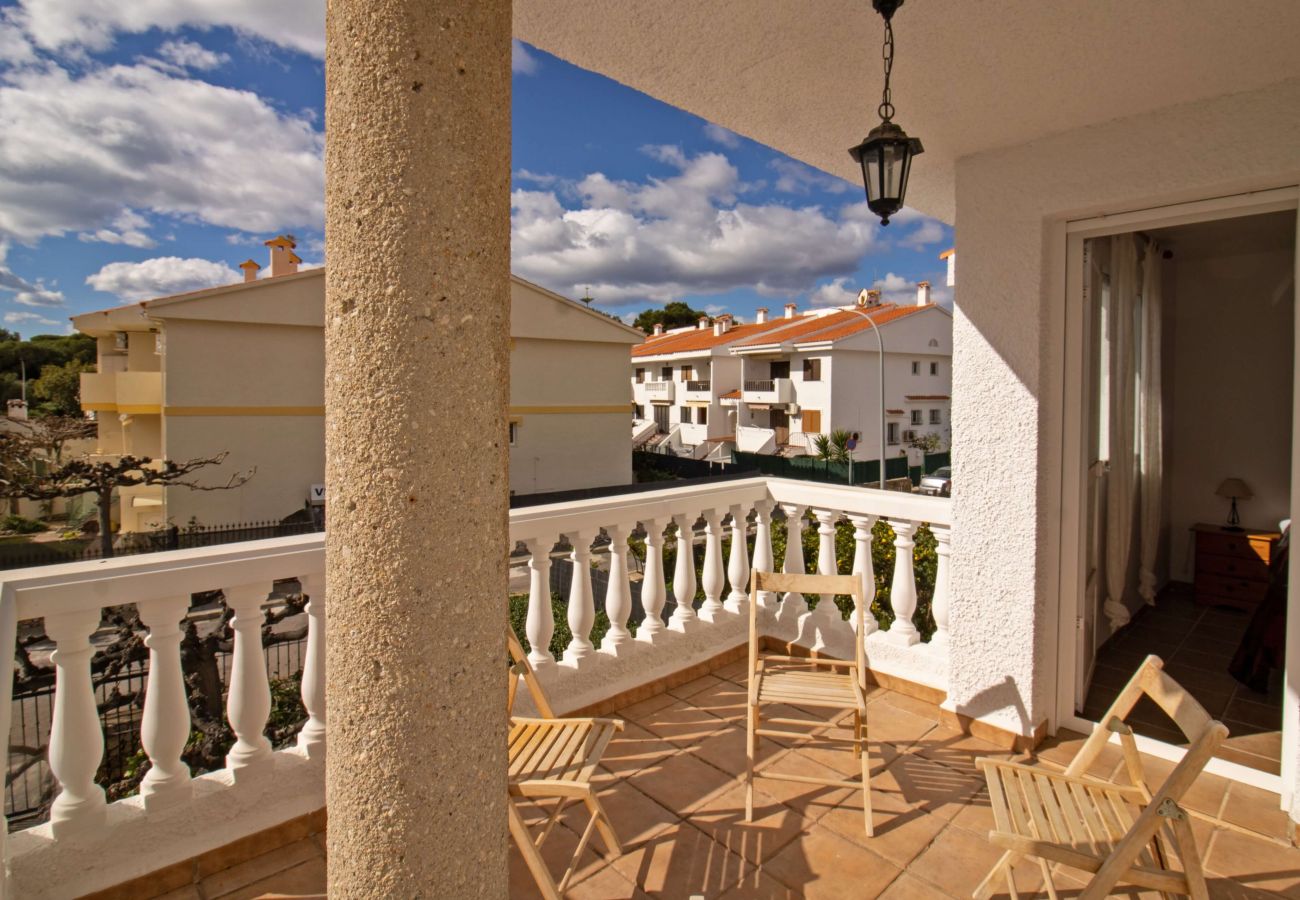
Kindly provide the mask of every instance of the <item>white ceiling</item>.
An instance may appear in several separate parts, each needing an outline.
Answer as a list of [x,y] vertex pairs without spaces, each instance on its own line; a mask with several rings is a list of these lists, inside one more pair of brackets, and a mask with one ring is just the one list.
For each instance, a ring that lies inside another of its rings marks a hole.
[[[893,87],[897,123],[924,141],[926,153],[916,163],[908,204],[951,222],[955,160],[964,156],[1171,105],[1255,89],[1300,75],[1300,0],[908,0],[895,17],[896,56]],[[846,151],[874,125],[881,84],[881,20],[864,0],[514,0],[514,33],[520,39],[856,183],[861,179]]]
[[1205,257],[1222,257],[1265,252],[1294,252],[1296,244],[1297,214],[1294,209],[1264,214],[1218,219],[1192,224],[1152,230],[1148,234],[1174,253],[1175,260]]

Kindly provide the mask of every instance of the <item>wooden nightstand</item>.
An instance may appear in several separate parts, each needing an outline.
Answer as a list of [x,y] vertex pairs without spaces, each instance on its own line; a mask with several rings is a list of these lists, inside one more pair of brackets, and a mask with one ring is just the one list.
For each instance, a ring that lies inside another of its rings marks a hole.
[[1192,527],[1195,537],[1195,594],[1197,602],[1206,605],[1224,605],[1251,610],[1262,600],[1267,589],[1269,568],[1281,535],[1276,531],[1246,528],[1240,531],[1230,531],[1218,525],[1200,523]]

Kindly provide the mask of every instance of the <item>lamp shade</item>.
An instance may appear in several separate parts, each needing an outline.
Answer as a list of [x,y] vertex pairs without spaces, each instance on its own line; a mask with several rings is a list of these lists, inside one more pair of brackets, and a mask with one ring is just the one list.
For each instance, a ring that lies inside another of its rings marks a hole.
[[1235,478],[1226,478],[1219,486],[1215,493],[1220,497],[1236,499],[1249,499],[1253,497],[1253,494],[1248,486],[1241,479]]

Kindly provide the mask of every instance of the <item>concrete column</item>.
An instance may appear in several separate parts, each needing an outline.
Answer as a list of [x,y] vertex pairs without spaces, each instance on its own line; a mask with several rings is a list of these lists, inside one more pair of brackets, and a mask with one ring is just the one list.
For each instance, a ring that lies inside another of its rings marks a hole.
[[327,11],[326,94],[326,436],[329,521],[327,534],[328,872],[331,897],[506,897],[507,890],[505,651],[508,489],[506,453],[509,325],[510,7],[508,0],[330,0]]

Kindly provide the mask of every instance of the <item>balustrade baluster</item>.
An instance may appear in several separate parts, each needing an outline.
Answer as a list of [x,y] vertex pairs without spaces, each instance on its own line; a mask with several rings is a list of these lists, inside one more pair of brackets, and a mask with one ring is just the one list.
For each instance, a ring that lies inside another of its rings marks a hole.
[[698,619],[693,606],[696,590],[696,582],[693,528],[695,517],[687,514],[677,514],[673,518],[677,528],[676,557],[673,581],[673,593],[676,606],[668,627],[676,631],[683,632],[689,630]]
[[[786,514],[787,531],[783,567],[783,572],[787,574],[805,574],[805,566],[803,550],[803,532],[805,507],[792,504],[784,504],[782,508]],[[806,612],[808,608],[805,599],[801,593],[792,591],[786,593],[782,601],[781,618],[796,617]]]
[[587,531],[565,533],[564,537],[572,547],[572,578],[567,606],[567,619],[572,635],[572,640],[564,652],[564,662],[577,665],[596,651],[589,637],[595,620],[594,603],[591,586],[590,547],[595,533]]
[[730,612],[739,613],[745,612],[748,599],[747,589],[750,570],[747,543],[747,526],[745,506],[733,504],[730,508],[731,518],[731,542],[727,573],[731,589],[724,607]]
[[864,637],[878,630],[878,624],[871,609],[876,593],[876,588],[872,550],[872,529],[877,519],[877,516],[848,516],[854,527],[855,552],[852,572],[862,579],[865,606],[863,624],[864,634],[859,637]]
[[[818,573],[822,575],[838,575],[836,556],[836,524],[840,516],[839,511],[833,510],[816,509],[814,512],[818,522],[819,547],[818,558]],[[814,613],[816,618],[826,623],[841,622],[842,617],[835,603],[833,594],[821,594],[819,603]]]
[[663,523],[654,519],[648,519],[641,522],[646,531],[645,543],[646,553],[642,584],[641,600],[645,618],[638,630],[637,639],[651,642],[666,629],[661,615],[666,602],[666,588],[663,563],[664,529]]
[[895,617],[888,633],[891,641],[902,646],[916,645],[921,639],[913,621],[917,600],[913,558],[915,523],[903,521],[890,521],[895,534],[895,545],[896,551],[894,572],[891,587],[891,604]]
[[949,644],[950,581],[951,528],[932,525],[930,527],[936,539],[936,575],[931,607],[936,629],[929,645],[934,648],[947,648]]
[[297,748],[311,760],[323,759],[326,748],[326,704],[325,681],[326,649],[326,612],[325,579],[321,574],[299,577],[301,592],[309,598],[305,608],[307,616],[307,639],[301,688],[302,700],[309,717],[298,736]]
[[62,788],[51,805],[50,821],[53,834],[56,839],[101,825],[106,819],[106,801],[104,791],[94,781],[103,753],[104,745],[91,674],[92,647],[89,640],[101,621],[98,608],[45,617],[45,633],[56,645],[52,658],[56,672],[54,705],[49,743],[49,767]]
[[152,765],[139,786],[146,809],[152,810],[187,799],[192,795],[191,773],[181,756],[190,735],[190,715],[181,663],[180,647],[183,637],[180,625],[189,607],[189,596],[182,596],[138,604],[140,621],[150,630],[144,642],[149,649],[149,669],[141,729],[141,743]]
[[[755,544],[752,567],[756,571],[770,572],[774,571],[773,553],[771,543],[771,513],[773,506],[772,500],[762,499],[754,503],[755,521]],[[770,591],[759,591],[758,600],[761,607],[769,609],[774,608],[776,601],[775,593]]]
[[631,611],[631,600],[627,562],[627,530],[621,526],[606,526],[605,531],[610,539],[609,550],[610,554],[609,579],[605,602],[605,608],[611,625],[601,643],[601,651],[617,654],[621,648],[633,638],[627,626]]
[[265,618],[262,611],[268,592],[264,586],[245,585],[224,589],[227,606],[235,613],[231,623],[234,633],[234,645],[227,704],[228,719],[238,739],[225,759],[237,782],[264,774],[273,765],[272,748],[264,733],[271,707],[271,698],[261,633]]
[[549,647],[554,631],[554,621],[549,582],[551,542],[531,537],[523,542],[529,553],[529,565],[530,584],[525,628],[530,646],[528,657],[530,664],[536,669],[544,669],[556,663]]
[[704,510],[703,517],[706,523],[705,555],[701,581],[701,586],[705,594],[705,600],[699,612],[699,617],[706,621],[713,622],[719,620],[724,610],[721,598],[725,577],[723,567],[721,543],[722,533],[722,514],[715,510]]

